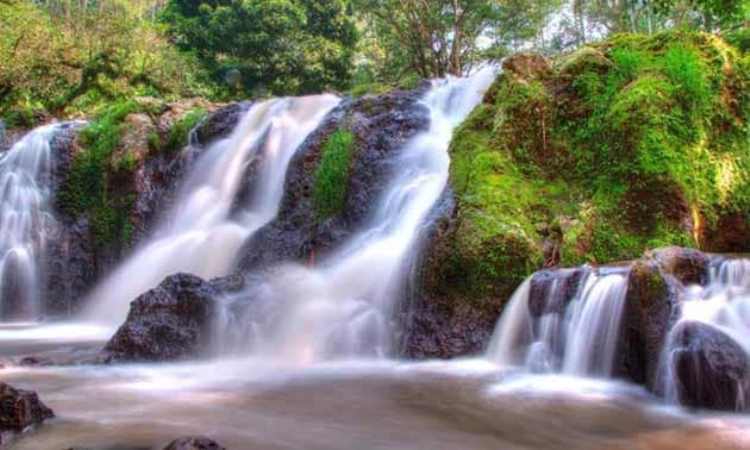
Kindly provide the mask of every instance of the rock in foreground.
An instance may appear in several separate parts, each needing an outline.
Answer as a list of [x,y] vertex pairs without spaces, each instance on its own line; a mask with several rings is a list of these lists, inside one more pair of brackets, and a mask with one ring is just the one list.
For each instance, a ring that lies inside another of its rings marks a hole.
[[16,389],[7,384],[0,382],[0,446],[4,445],[12,438],[13,434],[20,433],[30,427],[41,423],[45,420],[54,417],[53,411],[41,402],[35,392]]
[[750,361],[744,350],[731,338],[716,328],[699,322],[688,322],[681,325],[674,338],[676,345],[672,360],[677,384],[677,390],[681,403],[689,406],[722,410],[745,410],[750,390]]
[[216,313],[216,299],[221,295],[221,291],[211,283],[193,275],[185,274],[176,274],[166,278],[158,287],[143,294],[131,303],[131,307],[126,321],[107,344],[104,350],[104,359],[108,362],[143,361],[174,361],[199,356],[205,353],[211,341],[212,326]]
[[177,439],[164,448],[164,450],[226,450],[225,448],[216,442],[206,437],[200,436],[194,436],[190,437],[185,437]]

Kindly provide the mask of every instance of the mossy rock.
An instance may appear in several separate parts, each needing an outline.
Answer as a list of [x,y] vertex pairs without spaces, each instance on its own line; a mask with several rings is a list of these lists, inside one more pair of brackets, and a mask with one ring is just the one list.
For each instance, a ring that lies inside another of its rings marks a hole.
[[[450,151],[452,161],[450,179],[457,203],[452,233],[445,233],[436,248],[450,249],[430,258],[436,273],[425,292],[445,303],[484,305],[495,296],[509,295],[526,276],[543,266],[597,264],[638,259],[647,249],[676,246],[739,252],[748,251],[746,232],[750,227],[750,119],[750,62],[741,52],[714,35],[679,31],[651,35],[618,35],[553,60],[527,54],[510,57],[478,107],[455,132]],[[666,306],[648,303],[662,297],[664,287],[654,260],[646,267],[635,267],[635,275],[645,277],[634,288],[639,311]],[[698,280],[697,272],[673,266],[677,278]]]

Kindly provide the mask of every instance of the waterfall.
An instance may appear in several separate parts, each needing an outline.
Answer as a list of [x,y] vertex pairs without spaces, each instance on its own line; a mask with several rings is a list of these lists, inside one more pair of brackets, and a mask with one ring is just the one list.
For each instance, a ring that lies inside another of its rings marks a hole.
[[541,273],[553,279],[545,280],[527,279],[517,290],[499,321],[489,347],[488,357],[501,364],[511,366],[522,366],[532,372],[560,372],[572,375],[605,377],[612,374],[627,288],[627,270],[620,268],[593,268],[585,267],[581,269],[572,269]]
[[[715,258],[709,266],[709,279],[706,286],[693,285],[686,288],[680,307],[678,320],[670,330],[660,362],[659,377],[660,388],[670,403],[684,403],[680,395],[681,383],[676,367],[679,356],[684,354],[686,347],[691,350],[701,342],[685,342],[685,330],[691,327],[696,330],[696,325],[722,339],[726,339],[724,345],[725,351],[734,346],[750,360],[750,259],[740,258],[735,259]],[[723,392],[736,390],[736,399],[732,399],[736,409],[743,409],[750,398],[750,392],[745,392],[745,386],[750,386],[750,380],[735,379],[737,386],[727,386],[728,381],[724,380]],[[694,380],[697,386],[712,385],[704,380]],[[706,335],[697,335],[691,339],[699,341],[706,338]],[[733,366],[729,363],[725,373],[729,373]],[[696,360],[697,366],[705,362]],[[744,374],[746,378],[750,370]],[[713,396],[719,396],[714,391]]]
[[[154,287],[167,276],[179,272],[189,272],[205,278],[211,278],[228,274],[242,244],[255,231],[273,219],[277,212],[282,196],[287,167],[296,150],[323,119],[341,101],[334,95],[319,95],[310,97],[272,99],[254,104],[245,115],[229,137],[214,143],[201,156],[186,178],[173,207],[163,219],[153,236],[97,287],[90,296],[87,317],[98,322],[118,325],[125,318],[130,302],[143,292]],[[259,164],[251,197],[238,213],[233,212],[234,201],[245,179],[246,168],[252,163]]]
[[54,124],[35,129],[27,134],[9,150],[0,156],[0,318],[25,319],[35,319],[43,312],[41,302],[42,274],[41,261],[47,242],[57,225],[50,206],[52,169],[51,142],[62,125]]
[[413,138],[401,149],[393,166],[398,168],[388,183],[369,221],[336,252],[318,263],[315,268],[287,265],[277,268],[256,290],[253,302],[257,303],[247,319],[240,319],[241,326],[250,328],[250,354],[299,363],[306,363],[335,358],[367,356],[383,356],[392,353],[394,329],[392,309],[401,296],[405,276],[426,218],[447,185],[450,160],[448,150],[453,131],[478,103],[497,74],[494,68],[488,67],[467,78],[451,78],[435,81],[422,101],[430,113],[430,127]]

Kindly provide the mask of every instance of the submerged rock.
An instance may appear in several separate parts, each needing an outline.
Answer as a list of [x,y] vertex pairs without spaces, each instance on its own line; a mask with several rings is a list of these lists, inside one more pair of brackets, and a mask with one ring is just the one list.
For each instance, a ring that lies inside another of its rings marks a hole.
[[694,407],[724,410],[745,410],[749,408],[750,396],[750,357],[736,341],[718,329],[710,325],[698,322],[687,322],[680,325],[674,337],[673,346],[672,361],[678,396],[682,404]]
[[221,295],[221,291],[211,283],[193,275],[185,274],[177,274],[168,277],[156,288],[143,294],[131,303],[130,311],[126,320],[105,347],[103,357],[108,362],[137,361],[173,361],[199,356],[206,353],[211,342],[213,325],[217,312],[216,299]]
[[54,417],[53,411],[41,402],[35,392],[16,389],[5,383],[0,382],[0,447],[11,440],[14,434],[23,432],[32,426],[40,424],[45,420]]
[[225,448],[215,441],[207,437],[201,436],[194,436],[190,437],[184,437],[177,439],[164,448],[164,450],[226,450]]

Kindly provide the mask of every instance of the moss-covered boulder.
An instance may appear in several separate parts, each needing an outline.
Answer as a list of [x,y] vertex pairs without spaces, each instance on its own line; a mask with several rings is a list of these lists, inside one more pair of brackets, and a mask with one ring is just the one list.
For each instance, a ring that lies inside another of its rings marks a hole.
[[[457,206],[443,234],[426,250],[430,268],[423,283],[423,303],[444,305],[448,311],[472,306],[483,310],[488,305],[499,313],[510,293],[532,270],[559,265],[599,264],[638,258],[647,249],[673,245],[723,252],[750,251],[746,232],[750,223],[750,146],[749,136],[750,102],[750,59],[718,37],[707,34],[676,31],[647,36],[619,35],[552,60],[524,53],[505,60],[503,71],[477,108],[456,132],[451,146],[451,183]],[[470,339],[467,329],[455,333]]]

